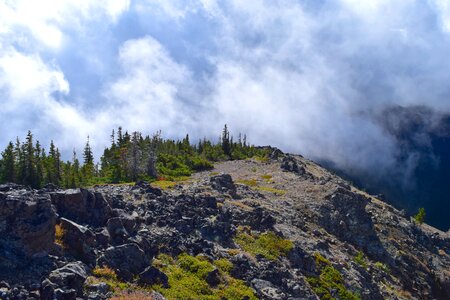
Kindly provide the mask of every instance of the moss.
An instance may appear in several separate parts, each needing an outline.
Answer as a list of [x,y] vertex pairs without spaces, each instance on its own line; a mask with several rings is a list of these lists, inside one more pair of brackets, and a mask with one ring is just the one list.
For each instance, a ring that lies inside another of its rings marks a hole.
[[233,263],[228,260],[224,258],[217,260],[214,263],[215,267],[216,265],[218,269],[224,273],[229,274],[233,267]]
[[365,269],[367,269],[368,265],[367,264],[366,259],[363,252],[361,251],[359,251],[357,255],[354,257],[354,261],[358,264]]
[[239,183],[252,187],[256,187],[258,185],[256,180],[254,179],[250,179],[252,180],[238,180],[237,183]]
[[[252,300],[257,299],[252,289],[243,282],[228,275],[226,270],[230,269],[230,262],[225,259],[220,259],[212,263],[203,257],[199,256],[194,257],[186,254],[181,254],[175,259],[167,255],[161,254],[154,261],[154,265],[161,269],[168,277],[169,284],[169,288],[164,288],[158,284],[152,287],[162,293],[167,300],[176,299],[185,299],[200,300],[204,299],[219,300],[224,298],[229,299],[242,299],[246,298]],[[221,283],[216,287],[209,286],[205,279],[208,273],[216,268],[220,271]]]
[[285,256],[292,250],[293,246],[293,242],[282,238],[278,236],[273,232],[268,232],[258,235],[254,235],[240,231],[236,236],[234,240],[244,250],[249,253],[253,255],[261,255],[268,259],[272,260],[276,260],[282,256]]
[[178,264],[183,270],[191,273],[197,277],[203,279],[205,279],[208,273],[214,270],[214,269],[213,265],[201,257],[197,256],[198,257],[194,257],[186,254],[181,254],[178,258]]
[[328,260],[318,253],[315,253],[316,266],[319,273],[319,276],[311,276],[307,278],[308,283],[309,283],[313,290],[319,297],[321,299],[332,300],[330,299],[351,300],[355,300],[360,299],[359,294],[350,291],[346,289],[344,280],[341,274],[338,270],[334,268]]
[[282,196],[286,194],[286,191],[269,187],[257,187],[256,189],[260,191],[269,192],[274,194],[278,196]]

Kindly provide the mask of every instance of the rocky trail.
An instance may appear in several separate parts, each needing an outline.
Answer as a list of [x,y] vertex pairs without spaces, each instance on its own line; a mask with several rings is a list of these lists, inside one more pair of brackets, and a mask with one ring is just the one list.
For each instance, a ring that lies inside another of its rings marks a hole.
[[90,189],[61,190],[52,186],[37,190],[10,184],[0,186],[0,299],[165,299],[450,299],[450,235],[425,224],[417,224],[402,212],[378,199],[363,192],[314,163],[300,156],[284,154],[275,149],[268,160],[245,160],[216,163],[214,170],[197,173],[184,181],[173,185],[139,182],[134,185],[115,185],[97,186]]

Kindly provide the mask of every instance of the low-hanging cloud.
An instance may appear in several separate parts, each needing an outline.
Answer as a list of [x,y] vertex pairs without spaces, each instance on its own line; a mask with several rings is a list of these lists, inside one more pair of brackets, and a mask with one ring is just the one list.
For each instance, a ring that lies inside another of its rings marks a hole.
[[312,1],[279,0],[220,1],[210,0],[170,1],[163,0],[97,2],[47,1],[48,8],[57,3],[55,10],[47,9],[41,1],[33,12],[25,9],[32,2],[20,1],[14,4],[0,0],[0,91],[2,108],[0,117],[9,130],[0,134],[2,145],[31,128],[44,143],[53,138],[67,154],[75,147],[80,148],[89,134],[98,155],[109,140],[109,131],[116,126],[152,133],[160,128],[167,137],[180,137],[189,132],[196,138],[209,137],[215,139],[224,123],[228,123],[233,132],[246,132],[253,143],[274,145],[291,152],[299,152],[311,158],[330,161],[340,168],[350,168],[382,175],[388,170],[407,173],[412,164],[398,165],[399,142],[380,122],[380,116],[389,108],[399,106],[424,106],[441,113],[450,112],[449,63],[447,57],[450,50],[450,3],[443,0],[407,0],[399,2],[380,0],[360,1],[348,0]]

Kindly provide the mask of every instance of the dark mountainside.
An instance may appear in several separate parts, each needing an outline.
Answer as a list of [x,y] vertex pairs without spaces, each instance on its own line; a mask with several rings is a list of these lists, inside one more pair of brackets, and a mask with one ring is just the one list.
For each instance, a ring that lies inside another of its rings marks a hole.
[[37,190],[14,184],[0,185],[0,298],[7,299],[188,299],[450,299],[450,237],[447,233],[412,220],[405,214],[382,201],[361,191],[314,163],[300,156],[284,154],[277,149],[265,148],[269,156],[213,163],[214,169],[197,172],[177,182],[162,180],[151,182],[139,181],[134,184],[99,185],[86,189],[60,189],[52,184]]
[[415,214],[420,207],[424,207],[427,213],[427,222],[432,225],[444,231],[450,229],[450,116],[439,114],[425,107],[396,107],[385,110],[376,121],[381,124],[388,135],[392,136],[399,146],[397,158],[398,170],[393,170],[381,177],[377,177],[370,171],[361,171],[337,169],[331,162],[320,162],[326,167],[333,170],[338,174],[371,193],[383,195],[385,200],[400,209],[406,209],[408,214]]

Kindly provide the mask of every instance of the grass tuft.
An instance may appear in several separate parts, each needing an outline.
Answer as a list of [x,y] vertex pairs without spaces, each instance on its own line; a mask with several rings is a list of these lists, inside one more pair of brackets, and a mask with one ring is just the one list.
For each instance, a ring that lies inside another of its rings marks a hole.
[[286,256],[293,248],[293,242],[289,240],[284,239],[278,236],[273,232],[266,232],[259,235],[255,235],[247,233],[240,231],[236,236],[234,240],[243,250],[253,255],[261,255],[270,260],[276,260],[282,256]]

